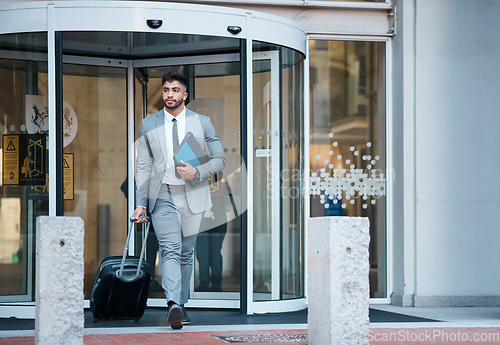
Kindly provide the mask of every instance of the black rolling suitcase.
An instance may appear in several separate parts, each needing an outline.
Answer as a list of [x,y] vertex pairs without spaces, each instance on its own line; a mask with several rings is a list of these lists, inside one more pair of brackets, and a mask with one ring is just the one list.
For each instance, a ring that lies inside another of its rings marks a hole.
[[144,255],[147,237],[149,232],[150,222],[147,223],[146,232],[141,251],[140,257],[134,256],[127,256],[130,239],[132,235],[134,227],[134,219],[131,218],[126,244],[123,256],[114,256],[105,258],[101,263],[95,277],[90,298],[90,306],[95,321],[106,319],[113,319],[117,320],[130,319],[139,320],[144,313],[146,307],[149,288],[151,280],[150,268],[148,264],[144,259]]

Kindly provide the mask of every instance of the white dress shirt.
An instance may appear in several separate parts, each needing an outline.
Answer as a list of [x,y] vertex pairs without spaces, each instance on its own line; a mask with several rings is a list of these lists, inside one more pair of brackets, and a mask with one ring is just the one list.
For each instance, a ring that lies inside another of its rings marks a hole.
[[[174,117],[164,108],[165,124],[165,132],[168,145],[167,146],[166,168],[165,175],[162,182],[167,184],[174,185],[184,185],[185,183],[184,179],[175,177],[175,163],[173,157],[173,139],[172,135],[173,121]],[[180,114],[175,117],[177,121],[178,135],[179,145],[185,137],[186,121],[186,108],[184,107]]]

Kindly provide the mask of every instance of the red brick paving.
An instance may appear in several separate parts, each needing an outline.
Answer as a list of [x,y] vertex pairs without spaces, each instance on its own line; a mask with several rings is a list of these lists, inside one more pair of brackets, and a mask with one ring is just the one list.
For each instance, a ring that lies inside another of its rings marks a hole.
[[31,345],[35,343],[34,341],[34,337],[10,337],[6,338],[0,338],[0,344],[2,345],[6,344],[25,345]]
[[[375,345],[430,345],[439,344],[479,345],[500,345],[500,328],[423,328],[401,329],[377,329],[370,330],[370,344]],[[240,335],[263,334],[306,334],[307,330],[279,330],[275,331],[242,331],[220,332],[185,332],[137,334],[93,335],[84,335],[84,345],[100,345],[123,344],[146,345],[172,344],[179,345],[220,345],[228,343],[214,337],[214,335]],[[2,337],[0,341],[0,345],[17,345],[34,344],[34,337]],[[305,345],[306,342],[281,343],[282,344]],[[255,345],[272,343],[251,343]]]

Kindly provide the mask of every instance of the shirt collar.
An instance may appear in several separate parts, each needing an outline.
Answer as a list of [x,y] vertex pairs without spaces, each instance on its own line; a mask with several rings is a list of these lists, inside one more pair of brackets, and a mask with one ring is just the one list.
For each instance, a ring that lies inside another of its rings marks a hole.
[[[178,121],[182,121],[185,119],[186,113],[186,108],[184,105],[183,109],[180,114],[175,117],[177,120]],[[163,107],[164,115],[167,121],[171,122],[173,120],[174,116],[173,116],[164,108]]]

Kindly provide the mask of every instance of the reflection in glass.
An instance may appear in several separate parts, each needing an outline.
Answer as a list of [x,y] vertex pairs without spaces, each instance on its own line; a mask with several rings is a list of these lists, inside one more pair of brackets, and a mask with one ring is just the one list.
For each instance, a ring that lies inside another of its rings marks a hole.
[[226,158],[226,166],[223,171],[212,178],[210,188],[213,206],[204,213],[199,236],[196,245],[195,291],[230,292],[236,292],[233,298],[239,298],[240,287],[241,225],[241,214],[244,210],[243,203],[245,198],[241,195],[242,185],[242,179],[246,179],[245,171],[242,167],[242,159],[239,139],[240,127],[240,72],[239,61],[230,63],[204,64],[195,66],[194,99],[186,106],[199,113],[209,116],[223,145]]
[[74,111],[74,118],[65,119],[68,127],[75,135],[72,141],[65,143],[64,151],[65,159],[73,159],[73,198],[64,198],[64,216],[80,216],[85,221],[85,280],[84,284],[85,298],[89,298],[94,277],[101,259],[113,255],[122,255],[127,232],[127,192],[126,188],[127,168],[127,136],[126,69],[120,68],[64,64],[63,93],[64,100]]
[[311,216],[365,216],[370,218],[370,297],[386,297],[386,238],[385,217],[386,213],[385,192],[385,122],[384,79],[383,74],[379,69],[383,64],[384,44],[375,42],[357,42],[310,40],[311,129],[310,159],[311,171]]
[[303,186],[304,158],[303,93],[302,85],[303,65],[303,56],[293,50],[260,42],[254,42],[253,105],[253,133],[254,167],[254,211],[253,220],[254,224],[253,301],[281,300],[304,297],[304,222],[303,207],[304,203]]
[[0,143],[0,301],[31,301],[35,298],[33,291],[34,286],[35,224],[37,216],[48,214],[47,166],[48,154],[46,144],[48,140],[47,124],[47,36],[43,33],[0,35],[0,130],[2,134]]

